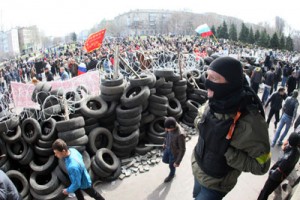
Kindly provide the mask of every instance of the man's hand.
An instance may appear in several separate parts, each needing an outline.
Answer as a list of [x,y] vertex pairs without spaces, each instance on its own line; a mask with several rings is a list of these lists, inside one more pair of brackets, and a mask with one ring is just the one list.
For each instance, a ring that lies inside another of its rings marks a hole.
[[62,193],[63,191],[63,194],[68,195],[67,189],[65,189],[67,188],[63,189]]
[[180,164],[173,163],[175,164],[172,165],[176,168],[180,166]]
[[285,140],[282,145],[281,147],[283,151],[285,150],[289,143],[288,144],[288,140]]

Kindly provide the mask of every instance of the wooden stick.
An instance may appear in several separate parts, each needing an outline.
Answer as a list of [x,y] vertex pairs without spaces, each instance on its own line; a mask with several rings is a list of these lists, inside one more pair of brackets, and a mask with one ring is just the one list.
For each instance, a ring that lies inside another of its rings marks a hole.
[[198,85],[193,77],[190,78],[192,79],[194,83],[197,88],[197,89],[201,90],[200,89]]
[[163,147],[163,145],[153,144],[145,144],[146,147]]
[[114,53],[114,73],[113,78],[116,79],[117,79],[117,78],[119,75],[119,47],[117,44],[116,49]]

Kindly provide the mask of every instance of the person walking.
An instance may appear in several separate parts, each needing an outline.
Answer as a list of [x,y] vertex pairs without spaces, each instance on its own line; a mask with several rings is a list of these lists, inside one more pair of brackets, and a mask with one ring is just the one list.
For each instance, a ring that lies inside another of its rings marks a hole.
[[163,157],[163,162],[169,165],[170,171],[169,175],[165,178],[164,182],[166,183],[171,181],[174,177],[175,176],[176,168],[179,167],[184,155],[186,150],[185,143],[185,136],[180,130],[179,126],[176,121],[174,117],[169,117],[165,120],[164,124],[166,135],[166,137],[163,146],[164,150]]
[[259,195],[258,200],[267,200],[269,195],[278,187],[281,183],[292,171],[297,163],[299,159],[300,151],[299,153],[300,141],[300,135],[294,132],[289,136],[288,143],[284,146],[283,147],[283,156],[271,167],[267,181],[266,181],[264,186]]
[[283,108],[283,113],[279,123],[279,126],[276,132],[272,141],[271,147],[274,147],[280,135],[283,126],[285,126],[285,129],[278,142],[278,145],[281,146],[284,138],[287,134],[289,130],[291,125],[293,124],[296,117],[298,107],[299,103],[297,99],[298,95],[298,91],[296,90],[294,90],[291,97],[288,97],[285,102]]
[[84,200],[84,197],[82,193],[82,190],[90,196],[97,200],[104,200],[104,198],[93,188],[90,176],[84,164],[82,156],[79,152],[79,151],[74,148],[68,148],[67,144],[61,139],[56,139],[52,145],[52,148],[56,157],[60,159],[64,159],[66,167],[71,183],[69,187],[64,189],[62,192],[66,195],[70,193],[75,193],[77,199],[80,200]]
[[267,124],[264,117],[264,110],[260,100],[253,90],[244,84],[244,77],[241,63],[236,59],[229,57],[221,57],[216,59],[211,63],[207,72],[208,75],[205,84],[207,91],[208,100],[198,111],[198,115],[195,119],[195,126],[200,134],[192,156],[192,169],[195,180],[193,192],[193,197],[197,200],[221,200],[229,192],[233,189],[237,182],[238,178],[242,172],[250,172],[257,175],[265,174],[268,170],[270,165],[270,148]]
[[65,67],[60,67],[60,76],[62,81],[68,80],[69,78],[69,74],[65,71]]
[[271,67],[270,70],[268,70],[264,77],[265,78],[264,87],[264,91],[262,97],[262,104],[264,105],[268,98],[270,94],[270,92],[274,84],[274,80],[275,76],[274,69],[275,68]]
[[251,77],[251,87],[257,95],[259,89],[259,85],[262,81],[263,74],[262,71],[261,67],[256,67],[253,71]]
[[54,79],[53,75],[50,70],[51,66],[45,68],[45,73],[46,81],[51,82],[49,81],[54,81]]
[[282,103],[284,99],[285,100],[287,96],[285,92],[285,88],[284,87],[280,87],[277,92],[273,93],[267,101],[265,105],[265,108],[267,108],[270,102],[271,104],[271,109],[270,109],[267,121],[268,125],[269,125],[270,122],[274,114],[275,114],[275,120],[274,125],[276,130],[277,126],[278,121],[279,123],[279,114],[282,107]]
[[293,91],[296,89],[297,83],[297,77],[296,79],[297,74],[296,71],[293,71],[291,75],[288,78],[286,84],[287,89],[287,93],[290,97],[291,96]]
[[[11,180],[6,174],[7,173],[3,172],[0,168],[0,199],[5,200],[22,200],[22,198],[13,182]],[[4,155],[3,155],[1,156],[6,156]]]

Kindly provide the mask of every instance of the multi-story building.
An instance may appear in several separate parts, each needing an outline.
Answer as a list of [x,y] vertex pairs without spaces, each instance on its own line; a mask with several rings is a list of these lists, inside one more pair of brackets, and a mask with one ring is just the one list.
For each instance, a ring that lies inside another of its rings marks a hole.
[[119,27],[121,31],[120,36],[137,35],[148,35],[163,34],[168,33],[168,30],[166,29],[168,20],[174,12],[175,11],[159,10],[133,10],[135,11],[130,11],[115,17],[114,21]]
[[10,30],[5,32],[0,32],[0,52],[7,53],[15,54],[19,54],[20,53],[19,42],[18,33],[18,29],[16,28],[14,28]]
[[31,26],[29,27],[23,27],[18,29],[19,42],[20,50],[23,53],[32,52],[38,50],[40,47],[41,49],[41,44],[38,30],[37,26]]

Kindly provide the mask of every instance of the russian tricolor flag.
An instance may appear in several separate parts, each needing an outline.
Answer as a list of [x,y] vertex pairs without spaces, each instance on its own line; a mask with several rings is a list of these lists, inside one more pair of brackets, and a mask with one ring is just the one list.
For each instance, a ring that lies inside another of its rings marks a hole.
[[194,30],[199,34],[200,34],[201,37],[207,37],[211,35],[213,35],[213,33],[207,24],[204,24],[199,26]]
[[86,64],[84,63],[80,63],[78,66],[78,75],[79,75],[83,74],[87,72]]

